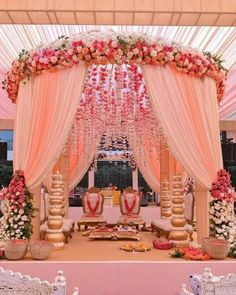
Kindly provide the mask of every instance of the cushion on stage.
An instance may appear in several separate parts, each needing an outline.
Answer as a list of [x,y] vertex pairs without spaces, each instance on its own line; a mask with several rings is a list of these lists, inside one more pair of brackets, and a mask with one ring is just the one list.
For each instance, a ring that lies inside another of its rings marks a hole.
[[106,221],[103,216],[104,215],[95,215],[89,214],[86,214],[82,215],[78,222],[81,223],[93,222],[97,222],[106,223]]
[[137,215],[122,215],[121,217],[120,215],[119,222],[120,223],[128,223],[139,224],[143,224],[145,222],[141,216]]
[[[171,223],[171,219],[155,219],[157,220],[153,220],[151,224],[152,225],[155,227],[157,227],[167,232],[170,231],[171,231],[172,226]],[[193,232],[193,228],[190,224],[186,224],[184,228],[185,228],[185,229],[188,233],[192,233]]]

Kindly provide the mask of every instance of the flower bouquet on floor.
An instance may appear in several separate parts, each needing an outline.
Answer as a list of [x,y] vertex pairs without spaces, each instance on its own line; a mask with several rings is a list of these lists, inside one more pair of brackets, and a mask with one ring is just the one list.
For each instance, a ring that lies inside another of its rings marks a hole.
[[201,249],[200,248],[190,247],[186,247],[184,248],[176,249],[172,252],[170,254],[171,257],[174,258],[180,258],[194,260],[209,260],[211,257]]
[[236,231],[234,211],[234,203],[236,199],[236,194],[234,189],[231,185],[230,176],[226,170],[222,169],[218,172],[216,181],[212,183],[211,195],[210,206],[210,236],[228,241],[231,249],[236,249],[236,242],[235,237]]
[[32,232],[32,220],[35,209],[36,210],[33,206],[33,197],[27,187],[25,183],[25,179],[23,171],[16,171],[8,187],[3,191],[4,209],[3,221],[4,229],[1,233],[1,240],[5,240],[18,239],[29,240],[31,236]]

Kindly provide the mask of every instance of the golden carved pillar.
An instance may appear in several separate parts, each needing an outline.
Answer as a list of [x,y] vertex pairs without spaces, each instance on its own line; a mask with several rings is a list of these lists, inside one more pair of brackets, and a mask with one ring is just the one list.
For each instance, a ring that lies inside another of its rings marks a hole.
[[64,235],[62,231],[63,222],[62,217],[62,212],[63,200],[64,198],[62,186],[63,182],[63,178],[61,174],[58,172],[57,173],[53,173],[52,178],[52,186],[50,196],[50,207],[49,211],[48,222],[47,221],[48,228],[46,236],[45,235],[46,240],[54,244],[54,248],[55,250],[59,250],[64,249],[64,239],[65,239]]
[[58,160],[53,169],[54,174],[55,173],[59,170],[63,177],[63,182],[62,186],[64,198],[64,203],[63,216],[68,217],[69,199],[69,147],[66,152],[62,152],[62,153]]
[[185,247],[189,245],[188,238],[188,234],[185,229],[186,221],[184,215],[184,194],[181,175],[177,175],[173,177],[173,187],[172,208],[172,220],[171,218],[172,229],[170,235],[170,237],[173,241],[175,247]]
[[[162,209],[162,204],[166,204],[164,205],[167,206],[167,202],[171,203],[171,199],[170,200],[169,201],[169,196],[167,200],[167,195],[171,196],[170,197],[171,198],[172,193],[172,181],[174,172],[175,164],[175,159],[171,152],[170,151],[167,143],[165,139],[163,138],[160,143],[160,185],[161,205],[161,217],[167,217],[163,215],[164,209],[163,207]],[[168,191],[166,186],[166,182],[168,182]],[[166,192],[169,191],[169,193]]]
[[172,197],[170,193],[169,186],[169,181],[165,180],[163,180],[162,183],[161,200],[161,217],[164,218],[171,218],[172,214]]
[[196,201],[196,210],[197,230],[197,236],[198,244],[201,244],[202,238],[210,236],[209,235],[209,210],[210,194],[208,189],[204,188],[197,184],[196,185],[195,191]]

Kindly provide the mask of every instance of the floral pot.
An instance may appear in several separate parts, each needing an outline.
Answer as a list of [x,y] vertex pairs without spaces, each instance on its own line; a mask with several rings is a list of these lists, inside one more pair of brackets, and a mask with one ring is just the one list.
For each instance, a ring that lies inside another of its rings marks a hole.
[[153,247],[160,250],[168,250],[172,248],[173,246],[173,245],[172,241],[166,239],[160,238],[153,241]]
[[18,260],[23,259],[27,252],[28,248],[28,241],[24,240],[20,240],[14,239],[16,240],[10,240],[6,242],[5,251],[5,257],[9,260]]
[[230,250],[230,246],[229,242],[223,239],[213,238],[214,237],[210,237],[206,238],[203,238],[202,243],[202,248],[211,258],[218,259],[225,259],[227,256]]
[[33,259],[39,260],[43,260],[48,259],[52,252],[54,248],[54,246],[52,243],[42,240],[44,241],[38,241],[30,243],[30,244],[29,248]]

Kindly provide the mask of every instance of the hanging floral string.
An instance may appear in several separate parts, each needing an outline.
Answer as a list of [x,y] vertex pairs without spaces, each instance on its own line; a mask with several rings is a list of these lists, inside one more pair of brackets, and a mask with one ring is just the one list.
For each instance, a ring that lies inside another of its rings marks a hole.
[[42,72],[59,70],[72,67],[82,61],[88,64],[102,65],[111,64],[151,64],[157,66],[171,65],[179,71],[200,77],[205,76],[212,77],[216,81],[218,101],[222,99],[225,87],[224,83],[227,71],[222,65],[223,61],[220,57],[210,54],[209,52],[203,53],[191,48],[183,46],[174,42],[169,42],[146,34],[125,32],[121,33],[93,31],[69,37],[63,36],[49,44],[40,45],[38,48],[28,51],[23,49],[17,59],[13,61],[12,68],[7,74],[6,78],[3,82],[3,86],[6,90],[10,99],[14,102],[16,101],[20,82],[25,78],[33,74],[41,74]]
[[[147,137],[150,154],[156,147],[154,144],[154,138],[158,138],[159,128],[155,117],[153,114],[152,109],[141,70],[137,65],[132,65],[126,64],[124,65],[106,65],[92,66],[88,68],[87,74],[79,107],[77,111],[71,131],[71,144],[76,148],[80,144],[87,147],[77,157],[82,156],[88,160],[89,166],[92,162],[91,168],[95,168],[101,152],[105,150],[124,150],[125,154],[121,157],[127,161],[132,169],[136,169],[136,162],[130,150],[129,142],[132,141],[142,155],[144,134]],[[98,152],[95,156],[89,149],[93,150],[93,144],[95,139],[101,144],[97,146]]]

